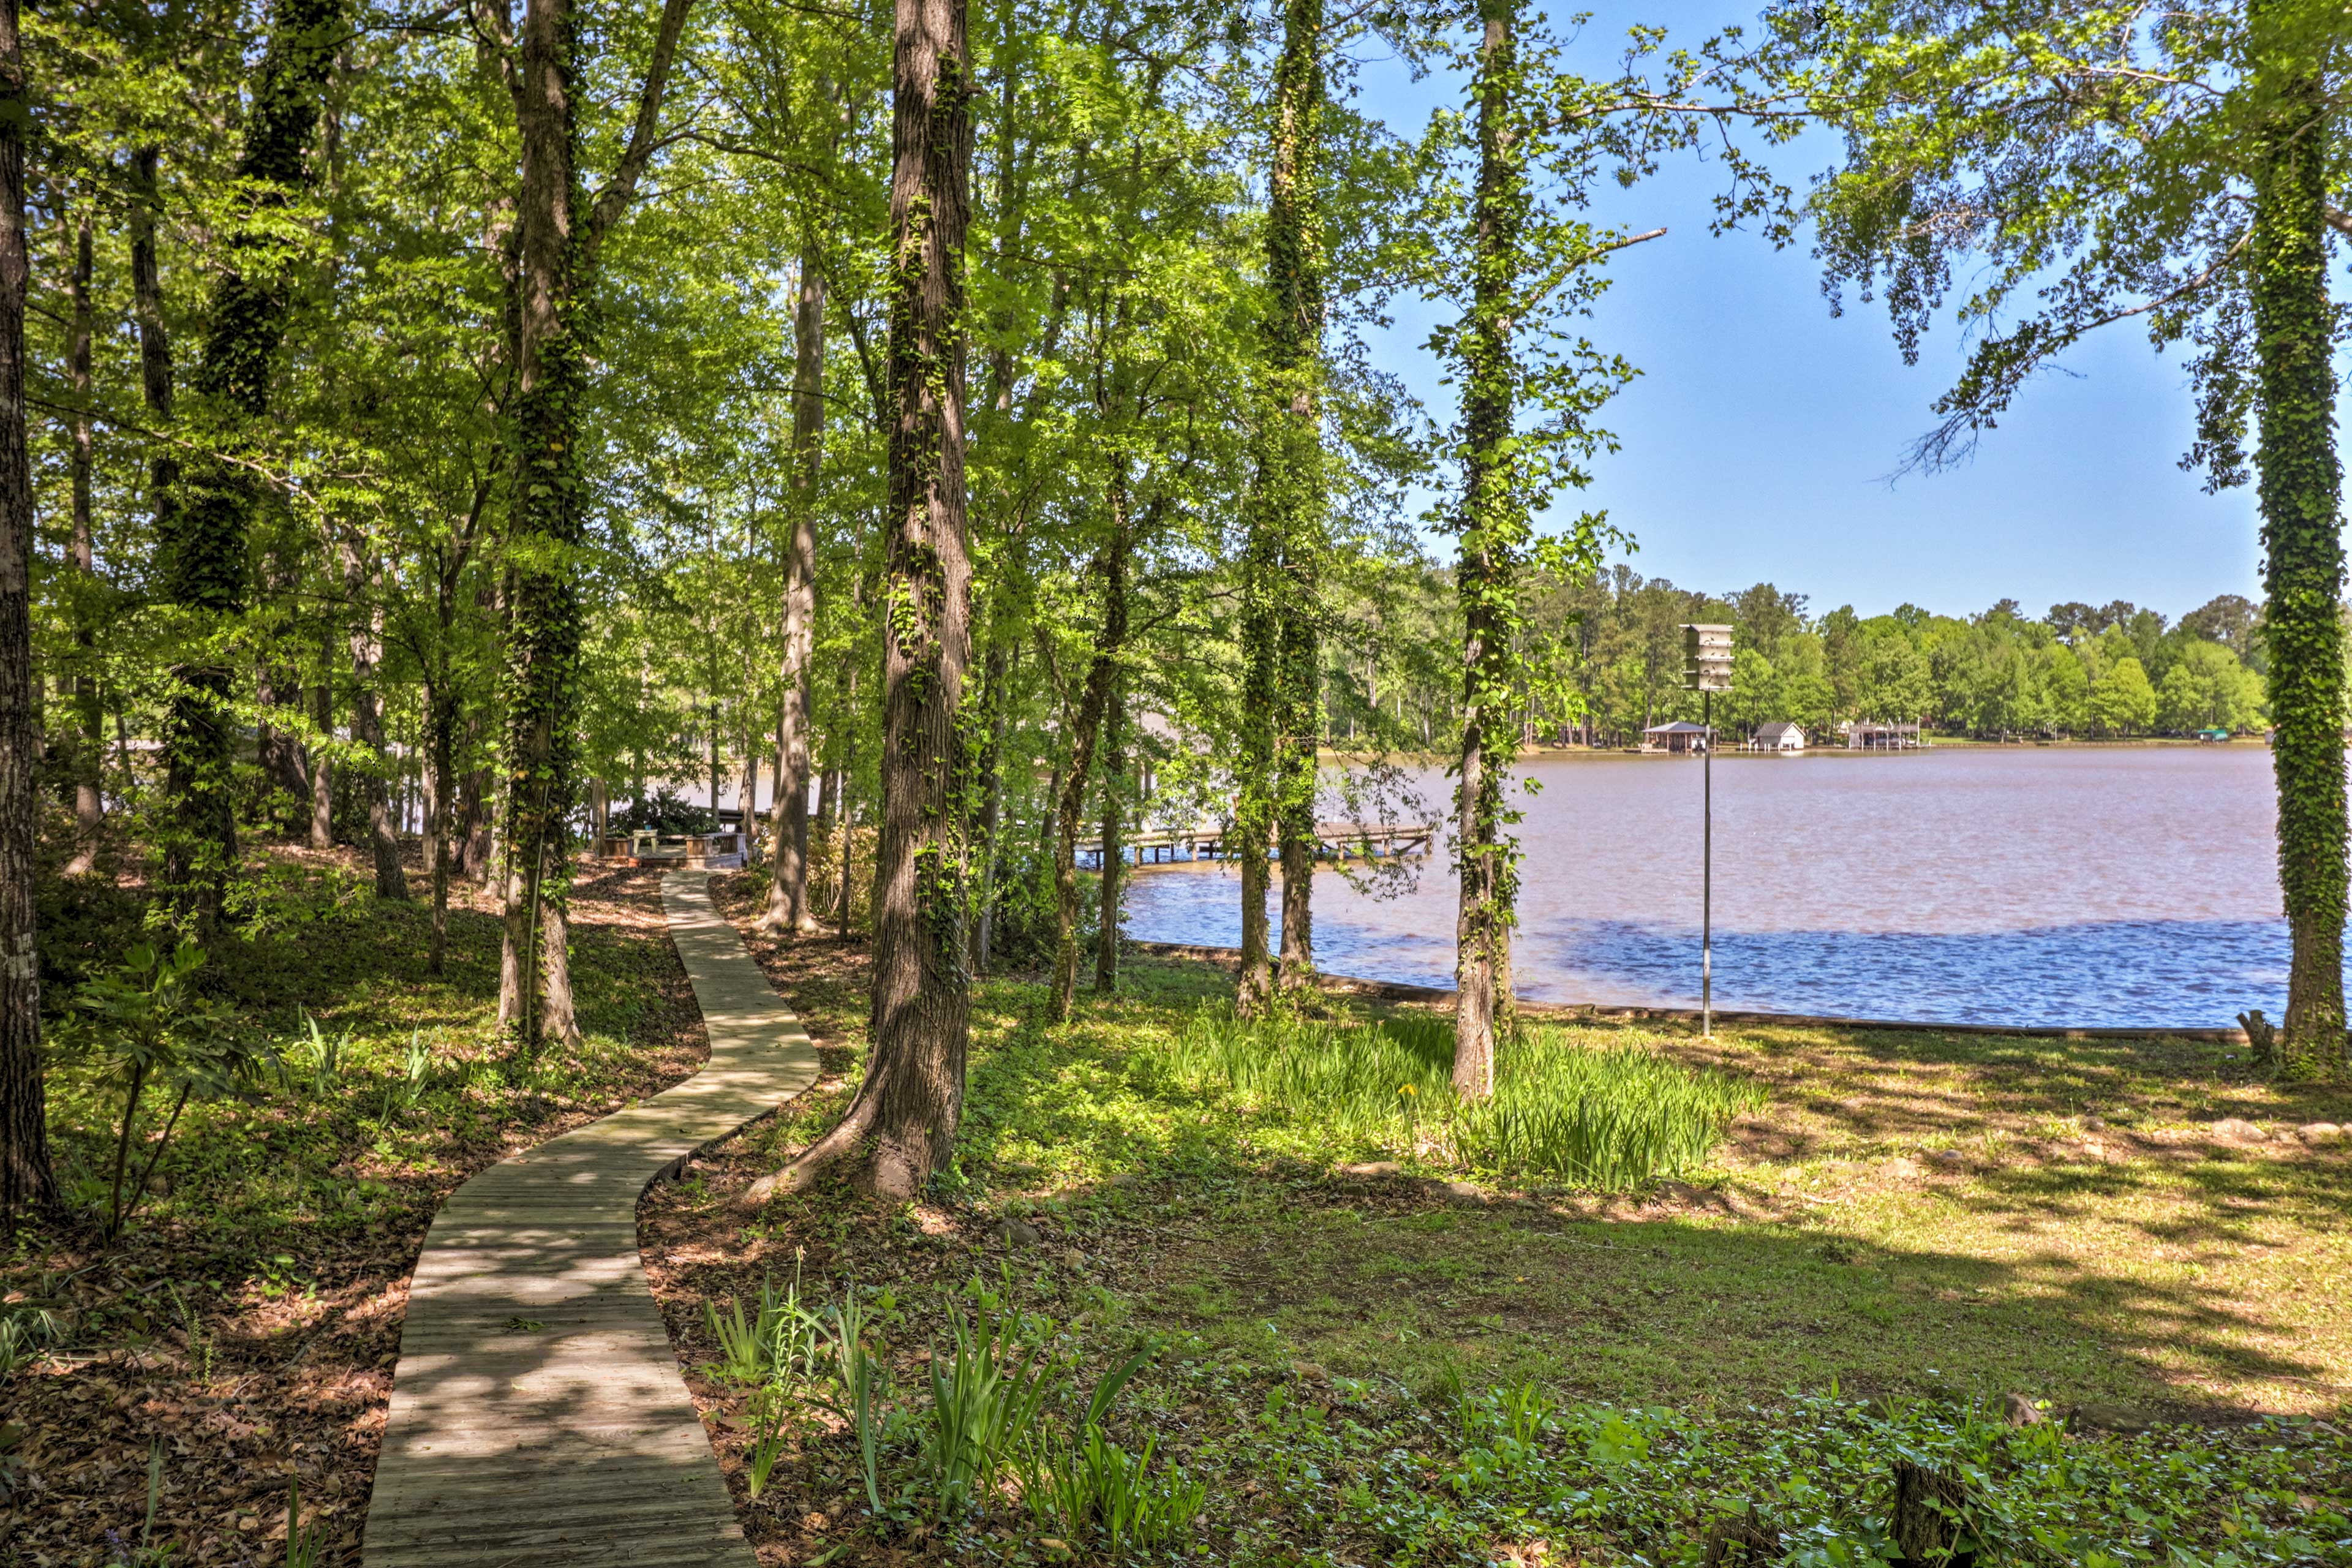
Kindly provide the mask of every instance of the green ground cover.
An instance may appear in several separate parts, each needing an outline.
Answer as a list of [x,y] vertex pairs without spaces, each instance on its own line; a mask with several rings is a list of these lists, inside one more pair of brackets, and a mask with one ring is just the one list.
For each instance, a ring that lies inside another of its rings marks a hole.
[[[1047,1449],[1078,1443],[1086,1394],[1142,1342],[1154,1352],[1101,1425],[1130,1459],[1152,1444],[1154,1486],[1202,1485],[1201,1512],[1152,1557],[1221,1563],[1701,1563],[1748,1507],[1781,1544],[1757,1562],[1893,1562],[1898,1460],[1959,1479],[1955,1512],[1989,1563],[2352,1563],[2348,1216],[2352,1186],[2343,1146],[2293,1131],[2352,1116],[2341,1092],[2273,1090],[2219,1047],[1770,1029],[1702,1042],[1649,1027],[1556,1023],[1552,1048],[1635,1051],[1742,1085],[1749,1106],[1701,1166],[1616,1194],[1452,1163],[1441,1140],[1389,1138],[1375,1116],[1325,1125],[1299,1104],[1210,1070],[1226,977],[1205,964],[1132,962],[1118,994],[1050,1029],[1037,986],[1012,980],[982,988],[959,1163],[932,1202],[885,1215],[824,1191],[745,1214],[733,1194],[830,1119],[854,1080],[863,1024],[853,956],[766,946],[762,953],[840,1069],[823,1093],[648,1203],[647,1255],[764,1562],[1055,1562],[1106,1553],[1102,1525],[1077,1531],[1019,1500],[1053,1487],[1012,1458],[983,1507],[942,1510],[924,1461],[939,1406],[931,1370],[965,1367],[949,1342],[949,1311],[992,1311],[1071,1366],[1040,1406]],[[803,1426],[770,1426],[775,1396],[718,1375],[701,1305],[746,1299],[797,1270],[810,1300],[864,1301],[880,1374],[879,1520],[838,1394],[789,1398]],[[770,1442],[761,1497],[749,1496],[748,1460]],[[2046,1419],[2011,1426],[2012,1403]]]
[[[0,1263],[0,1323],[15,1352],[0,1357],[0,1565],[278,1562],[291,1479],[334,1563],[354,1564],[410,1270],[438,1204],[466,1176],[523,1146],[603,1115],[693,1070],[702,1035],[649,878],[600,880],[581,889],[573,970],[586,1040],[579,1049],[520,1060],[495,1024],[499,926],[486,907],[454,909],[446,973],[427,973],[428,922],[422,906],[378,902],[340,858],[295,853],[272,860],[271,919],[226,941],[192,979],[257,1071],[231,1091],[192,1097],[121,1238],[103,1238],[123,1081],[72,1045],[71,998],[142,938],[143,899],[94,884],[60,889],[78,901],[52,911],[51,1030],[62,1054],[49,1079],[51,1131],[70,1215],[20,1237]],[[152,1090],[133,1145],[143,1154],[171,1100]]]

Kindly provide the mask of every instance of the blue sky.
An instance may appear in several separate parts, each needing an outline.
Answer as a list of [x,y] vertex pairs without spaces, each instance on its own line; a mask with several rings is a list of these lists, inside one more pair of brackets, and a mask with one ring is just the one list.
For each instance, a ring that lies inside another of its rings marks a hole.
[[[1932,423],[1928,406],[1958,371],[1966,343],[1947,321],[1938,324],[1915,369],[1901,363],[1882,307],[1850,300],[1846,316],[1831,317],[1807,237],[1780,252],[1752,233],[1711,237],[1706,226],[1722,170],[1686,154],[1631,192],[1609,194],[1602,216],[1670,233],[1612,258],[1613,285],[1591,322],[1595,342],[1629,358],[1644,373],[1605,413],[1623,448],[1599,465],[1595,486],[1570,505],[1604,507],[1636,539],[1635,571],[1718,592],[1766,580],[1810,595],[1814,614],[1848,603],[1867,616],[1909,602],[1958,616],[2011,596],[2037,615],[2057,601],[2128,599],[2176,616],[2222,592],[2258,596],[2260,558],[2251,489],[2208,496],[2177,461],[2190,441],[2190,405],[2179,355],[2160,356],[2129,325],[2110,329],[2024,393],[1966,468],[1887,482],[1906,445]],[[1448,395],[1422,343],[1433,315],[1401,300],[1395,329],[1375,342],[1375,356],[1443,415]],[[1401,68],[1367,59],[1360,84],[1398,131],[1411,133],[1451,84],[1409,82]],[[1835,158],[1836,139],[1818,132],[1772,155],[1779,176],[1796,186]],[[1584,30],[1571,61],[1594,75],[1608,71],[1622,49],[1622,24],[1596,20]],[[1640,13],[1674,27],[1677,43],[1740,15],[1677,1]]]

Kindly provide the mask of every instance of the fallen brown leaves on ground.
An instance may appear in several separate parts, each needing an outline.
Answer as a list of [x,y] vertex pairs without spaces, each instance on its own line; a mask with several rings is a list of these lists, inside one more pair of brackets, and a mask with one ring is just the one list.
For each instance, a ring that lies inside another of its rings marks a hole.
[[[682,969],[669,945],[655,873],[628,871],[581,879],[572,901],[574,930],[583,941],[630,940],[658,993],[593,1097],[565,1103],[527,1095],[512,1118],[472,1138],[446,1137],[428,1162],[383,1171],[355,1144],[336,1173],[388,1184],[400,1195],[385,1220],[354,1239],[281,1233],[268,1256],[240,1256],[237,1239],[190,1223],[138,1224],[110,1249],[86,1228],[35,1236],[0,1269],[0,1295],[15,1306],[46,1305],[78,1331],[65,1353],[37,1358],[8,1380],[1,1421],[20,1433],[0,1481],[0,1566],[25,1568],[142,1562],[141,1545],[172,1546],[171,1563],[260,1564],[284,1562],[289,1483],[299,1479],[302,1522],[323,1521],[327,1563],[355,1568],[412,1271],[432,1216],[451,1190],[488,1165],[684,1079],[708,1056],[707,1039]],[[488,898],[460,886],[452,913],[471,912],[470,940],[497,942]],[[149,1523],[150,1465],[161,1478]]]

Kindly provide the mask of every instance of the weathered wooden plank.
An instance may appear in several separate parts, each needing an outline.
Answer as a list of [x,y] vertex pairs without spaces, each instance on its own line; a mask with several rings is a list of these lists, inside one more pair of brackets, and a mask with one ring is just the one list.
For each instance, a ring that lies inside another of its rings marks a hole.
[[814,1047],[709,902],[705,875],[673,871],[662,883],[673,940],[691,979],[710,1037],[710,1061],[688,1081],[483,1173],[452,1195],[430,1229],[414,1277],[362,1552],[368,1568],[504,1568],[553,1564],[756,1568],[641,1269],[634,1211],[645,1188],[696,1152],[734,1132],[814,1083]]

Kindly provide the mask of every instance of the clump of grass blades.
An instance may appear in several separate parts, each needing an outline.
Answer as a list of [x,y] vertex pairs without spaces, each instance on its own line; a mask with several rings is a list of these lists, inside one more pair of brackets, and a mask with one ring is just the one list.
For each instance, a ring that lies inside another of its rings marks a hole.
[[1061,1531],[1067,1545],[1099,1538],[1107,1560],[1117,1561],[1129,1549],[1153,1550],[1180,1542],[1206,1502],[1206,1485],[1180,1468],[1152,1468],[1159,1437],[1147,1436],[1140,1454],[1133,1454],[1106,1437],[1099,1426],[1089,1423],[1074,1442],[1066,1444],[1043,1432],[1025,1455],[1022,1468],[1024,1496],[1039,1525]]
[[1703,1167],[1736,1117],[1763,1106],[1762,1090],[1719,1073],[1691,1068],[1635,1047],[1596,1048],[1575,1045],[1553,1030],[1530,1029],[1498,1048],[1496,1092],[1484,1100],[1463,1100],[1451,1088],[1453,1035],[1445,1019],[1407,1017],[1356,1026],[1286,1020],[1244,1024],[1222,1009],[1203,1008],[1169,1047],[1170,1066],[1195,1087],[1224,1088],[1255,1108],[1319,1131],[1328,1146],[1423,1154],[1470,1169],[1510,1176],[1547,1176],[1604,1190],[1622,1190]]
[[725,1315],[711,1301],[704,1304],[705,1326],[721,1352],[714,1369],[727,1381],[747,1384],[793,1379],[813,1381],[822,1320],[803,1302],[797,1268],[793,1284],[780,1296],[770,1280],[763,1280],[756,1312],[747,1317],[741,1298],[731,1301]]

